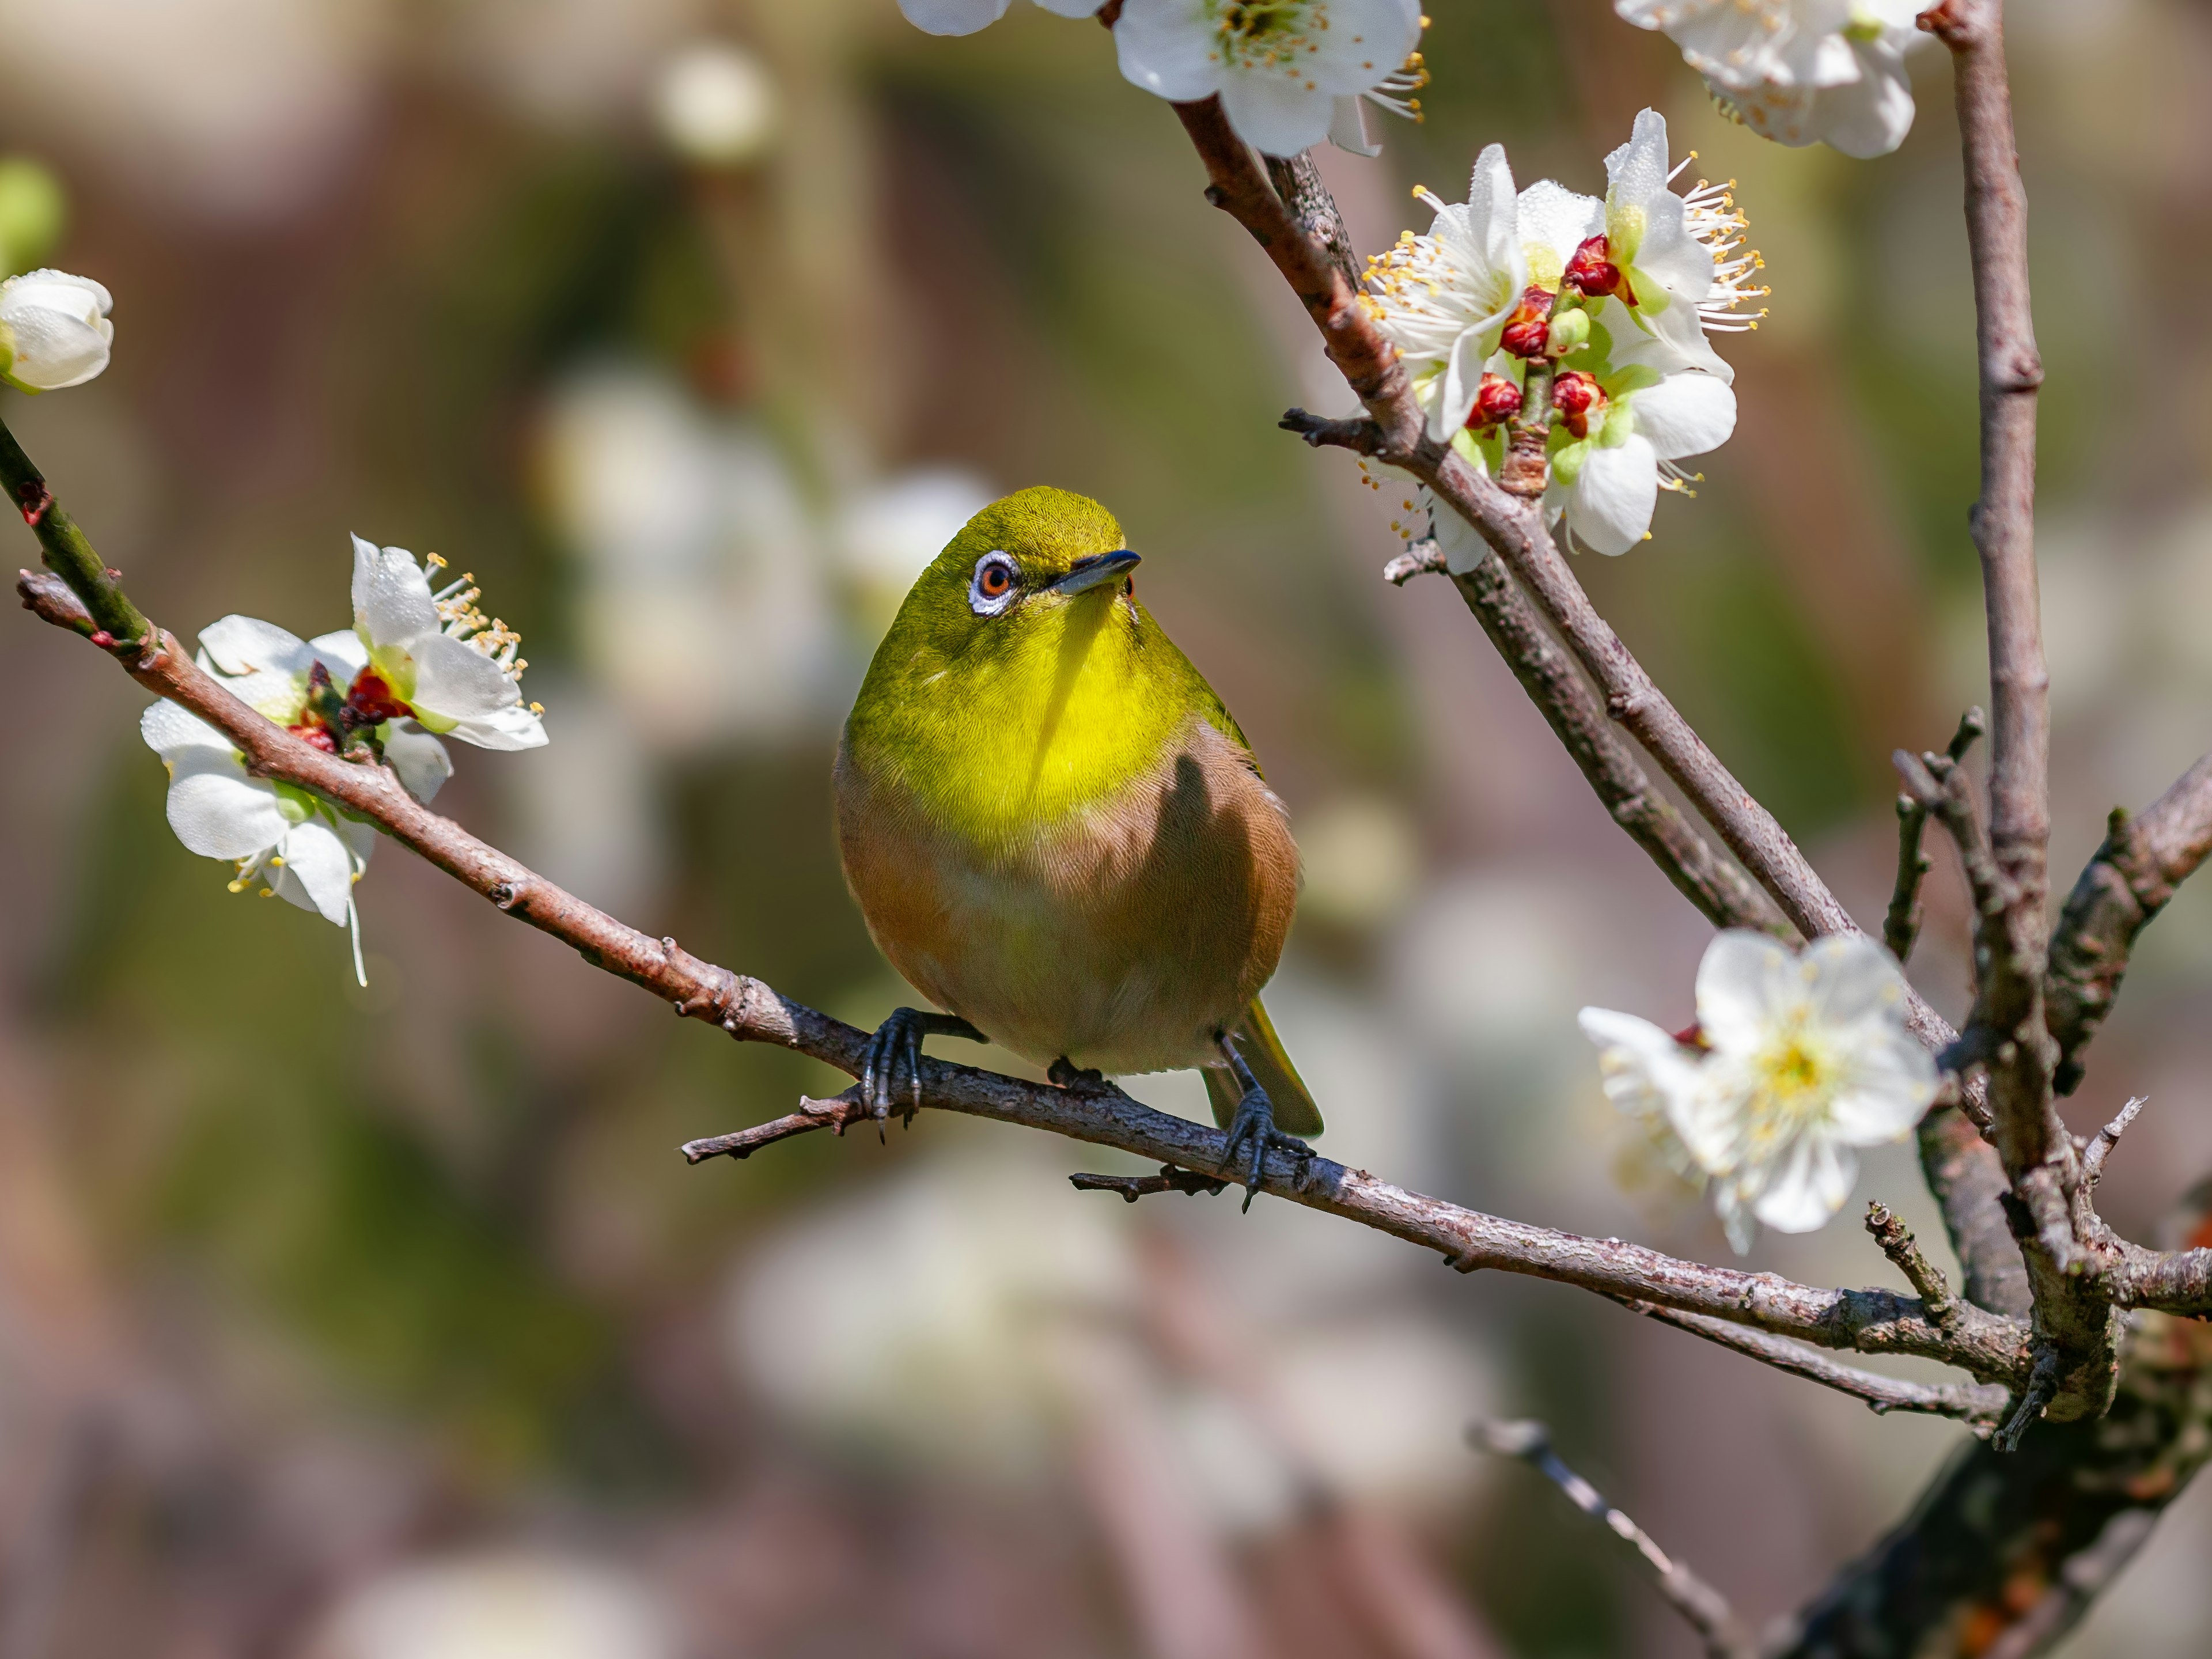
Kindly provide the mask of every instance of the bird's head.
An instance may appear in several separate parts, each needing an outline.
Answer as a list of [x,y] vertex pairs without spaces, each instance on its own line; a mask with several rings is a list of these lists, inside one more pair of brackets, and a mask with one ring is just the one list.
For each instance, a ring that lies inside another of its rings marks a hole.
[[913,644],[947,658],[1002,656],[1044,638],[1061,635],[1071,623],[1103,622],[1117,596],[1134,592],[1129,573],[1139,562],[1111,514],[1093,500],[1049,486],[1036,486],[1016,492],[982,509],[960,531],[918,580],[902,606],[892,635],[911,633]]

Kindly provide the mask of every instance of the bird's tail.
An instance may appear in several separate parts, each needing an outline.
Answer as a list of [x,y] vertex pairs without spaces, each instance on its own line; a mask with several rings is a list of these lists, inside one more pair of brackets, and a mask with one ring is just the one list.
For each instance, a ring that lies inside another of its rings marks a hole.
[[[1302,1137],[1318,1135],[1324,1127],[1321,1113],[1286,1052],[1261,1001],[1257,998],[1227,1034],[1271,1100],[1276,1127],[1285,1133]],[[1202,1072],[1218,1126],[1227,1128],[1234,1116],[1243,1094],[1232,1073],[1224,1066],[1207,1066]]]

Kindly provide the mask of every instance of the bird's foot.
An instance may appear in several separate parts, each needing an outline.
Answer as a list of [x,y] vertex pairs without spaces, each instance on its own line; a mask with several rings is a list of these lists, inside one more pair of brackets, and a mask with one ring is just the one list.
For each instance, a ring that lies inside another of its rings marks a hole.
[[1235,1174],[1240,1147],[1249,1145],[1249,1160],[1243,1179],[1248,1191],[1241,1210],[1248,1212],[1261,1183],[1267,1153],[1271,1150],[1284,1152],[1295,1160],[1297,1168],[1294,1182],[1298,1191],[1304,1192],[1316,1154],[1307,1142],[1275,1128],[1272,1103],[1263,1089],[1255,1084],[1246,1089],[1230,1126],[1225,1156],[1220,1167],[1224,1173]]
[[[921,1104],[922,1040],[932,1035],[958,1036],[977,1042],[989,1040],[967,1021],[955,1015],[901,1007],[895,1010],[874,1033],[864,1052],[858,1078],[861,1104],[878,1123],[880,1139],[890,1112],[896,1108],[908,1125]],[[902,1101],[898,1075],[903,1060],[908,1085]]]
[[1048,1081],[1061,1088],[1084,1093],[1103,1092],[1108,1086],[1103,1072],[1096,1068],[1079,1068],[1065,1055],[1054,1060],[1047,1071]]

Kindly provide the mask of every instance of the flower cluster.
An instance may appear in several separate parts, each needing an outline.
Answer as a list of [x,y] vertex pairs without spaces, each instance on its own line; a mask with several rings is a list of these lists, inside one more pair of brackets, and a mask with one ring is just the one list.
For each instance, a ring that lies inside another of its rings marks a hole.
[[1638,27],[1664,32],[1724,108],[1760,135],[1792,147],[1823,142],[1853,157],[1872,157],[1895,150],[1909,131],[1916,112],[1904,56],[1924,40],[1914,23],[1923,0],[1614,0],[1619,15]]
[[100,283],[55,270],[38,270],[0,281],[0,381],[31,393],[77,386],[100,375],[109,363],[113,333],[112,295]]
[[1856,1174],[1856,1149],[1895,1141],[1908,1134],[1930,1105],[1938,1087],[1935,1060],[1905,1028],[1905,983],[1893,957],[1865,937],[1825,937],[1796,954],[1765,935],[1732,930],[1717,935],[1705,954],[1696,981],[1697,1024],[1679,1036],[1632,1015],[1586,1007],[1579,1023],[1599,1052],[1607,1097],[1661,1135],[1685,1169],[1706,1177],[1732,1245],[1747,1250],[1757,1222],[1785,1232],[1811,1231],[1827,1223],[1848,1198]]
[[[1268,155],[1291,156],[1325,140],[1370,156],[1379,150],[1364,120],[1369,105],[1419,119],[1418,91],[1428,78],[1416,48],[1425,21],[1417,0],[1124,0],[1112,26],[1120,67],[1130,82],[1176,102],[1219,97],[1231,125],[1249,143]],[[933,34],[966,34],[1004,15],[1010,0],[899,0],[907,19]],[[1090,16],[1102,10],[1103,0],[1036,0],[1043,9],[1065,16]]]
[[[538,705],[522,703],[518,636],[476,607],[478,592],[466,575],[437,592],[411,554],[354,538],[353,629],[304,641],[270,623],[234,614],[201,632],[198,663],[249,706],[326,752],[383,760],[415,798],[428,802],[453,772],[452,759],[435,732],[495,750],[537,747],[547,740]],[[171,778],[166,811],[172,827],[188,850],[235,865],[231,890],[283,897],[351,932],[356,977],[366,983],[353,891],[375,841],[373,825],[296,787],[252,775],[228,736],[166,701],[148,709],[141,722],[143,740],[161,756]]]
[[[1530,361],[1558,361],[1551,391],[1547,514],[1577,541],[1605,554],[1621,554],[1647,536],[1658,492],[1689,482],[1676,463],[1719,447],[1735,428],[1733,373],[1708,336],[1757,325],[1741,308],[1767,291],[1752,284],[1761,261],[1741,246],[1745,222],[1725,187],[1700,184],[1684,195],[1671,188],[1685,163],[1670,166],[1665,120],[1649,109],[1637,118],[1630,141],[1607,157],[1607,193],[1600,200],[1545,179],[1517,192],[1502,147],[1490,146],[1478,158],[1466,204],[1449,204],[1419,191],[1436,216],[1428,234],[1404,234],[1396,246],[1370,261],[1365,300],[1381,330],[1400,350],[1433,438],[1454,443],[1475,466],[1494,472],[1502,462],[1506,422],[1522,412]],[[1470,528],[1431,504],[1431,525],[1454,570],[1471,569],[1483,550]]]

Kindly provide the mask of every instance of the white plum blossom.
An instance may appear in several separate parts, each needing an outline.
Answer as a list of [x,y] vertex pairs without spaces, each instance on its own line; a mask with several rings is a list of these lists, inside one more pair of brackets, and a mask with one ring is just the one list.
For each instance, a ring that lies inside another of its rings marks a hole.
[[[1732,370],[1713,349],[1707,334],[1756,326],[1738,307],[1767,292],[1750,284],[1760,258],[1741,249],[1745,225],[1724,185],[1674,191],[1664,119],[1649,109],[1638,115],[1630,141],[1607,157],[1608,193],[1602,200],[1543,179],[1516,193],[1503,150],[1492,145],[1477,159],[1467,204],[1449,204],[1419,191],[1436,215],[1428,234],[1403,234],[1397,246],[1369,262],[1365,301],[1381,331],[1398,348],[1433,438],[1450,441],[1472,465],[1493,474],[1502,462],[1507,422],[1521,413],[1529,361],[1554,361],[1547,512],[1577,543],[1614,555],[1646,537],[1658,491],[1687,481],[1674,463],[1718,447],[1734,430]],[[1418,488],[1407,501],[1409,514],[1426,510],[1430,529],[1454,572],[1472,569],[1486,550],[1474,532]]]
[[[1010,0],[899,0],[899,9],[908,20],[926,33],[949,37],[975,33],[1002,17],[1009,9]],[[1034,0],[1041,9],[1064,17],[1079,18],[1091,16],[1100,9],[1104,0]]]
[[1175,102],[1189,102],[1218,95],[1230,124],[1242,138],[1267,155],[1291,156],[1334,136],[1346,149],[1373,153],[1357,108],[1342,100],[1367,100],[1399,113],[1419,113],[1409,95],[1426,81],[1416,50],[1424,21],[1418,0],[1127,0],[1114,29],[1120,68],[1132,83]]
[[1718,934],[1706,951],[1696,979],[1697,1024],[1680,1038],[1633,1016],[1591,1007],[1581,1011],[1580,1025],[1598,1048],[1605,1091],[1618,1107],[1668,1131],[1688,1164],[1710,1179],[1717,1212],[1736,1250],[1748,1249],[1756,1222],[1792,1234],[1817,1230],[1847,1200],[1856,1174],[1856,1149],[1899,1140],[1911,1132],[1938,1090],[1935,1060],[1905,1028],[1906,985],[1893,957],[1861,935],[1824,937],[1796,953],[1763,934],[1733,929]]
[[361,666],[373,672],[401,713],[410,714],[426,730],[494,750],[516,750],[543,745],[547,740],[538,706],[524,704],[517,682],[526,663],[519,657],[520,636],[475,605],[481,594],[466,574],[434,594],[424,570],[405,549],[381,548],[356,535],[352,598],[356,633],[367,654]]
[[1872,157],[1895,150],[1909,131],[1916,112],[1905,56],[1926,39],[1914,23],[1923,0],[1614,0],[1617,14],[1634,25],[1666,33],[1726,111],[1763,136],[1792,147],[1822,142],[1853,157]]
[[356,980],[366,986],[354,889],[374,843],[375,830],[302,789],[249,775],[229,738],[172,702],[153,704],[142,718],[142,737],[160,756],[170,776],[166,816],[180,842],[193,853],[232,862],[237,870],[229,889],[240,893],[259,883],[262,895],[279,896],[349,930]]
[[113,332],[112,295],[97,281],[54,270],[38,270],[0,281],[0,381],[32,393],[76,386],[98,376],[109,364]]

